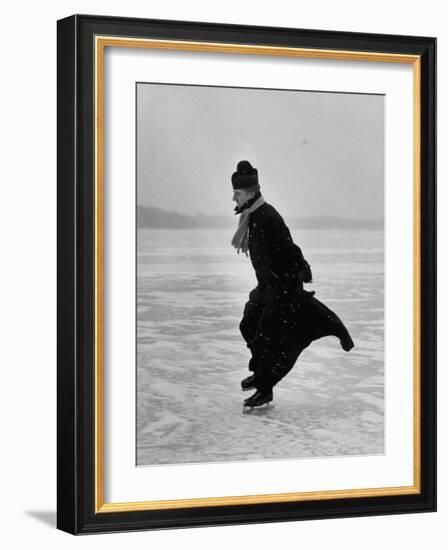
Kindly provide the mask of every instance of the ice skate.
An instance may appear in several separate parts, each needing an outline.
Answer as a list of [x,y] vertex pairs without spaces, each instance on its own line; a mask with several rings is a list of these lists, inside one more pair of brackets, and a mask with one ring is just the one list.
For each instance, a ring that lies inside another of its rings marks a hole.
[[249,408],[259,407],[266,404],[266,405],[273,401],[273,394],[272,390],[267,392],[262,391],[258,390],[252,396],[243,401],[244,407],[251,407]]
[[249,375],[251,376],[247,377],[241,381],[241,385],[242,391],[248,391],[252,389],[255,389],[254,380],[255,382],[255,376],[253,375]]

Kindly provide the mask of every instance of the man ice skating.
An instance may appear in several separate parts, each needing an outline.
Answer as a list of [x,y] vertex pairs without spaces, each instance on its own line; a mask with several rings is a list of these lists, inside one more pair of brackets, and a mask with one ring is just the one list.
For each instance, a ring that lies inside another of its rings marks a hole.
[[343,349],[348,352],[354,345],[349,333],[337,315],[314,297],[314,293],[303,290],[303,283],[311,282],[311,270],[300,249],[293,241],[289,230],[279,213],[262,197],[258,180],[258,172],[247,160],[238,162],[237,171],[232,174],[233,199],[236,203],[235,213],[240,215],[238,226],[231,243],[239,251],[249,255],[259,284],[250,293],[239,328],[251,352],[249,370],[253,373],[241,382],[243,391],[255,390],[254,394],[243,402],[245,406],[254,407],[263,405],[273,400],[273,387],[291,370],[302,351],[314,340],[327,336],[335,336],[339,338]]

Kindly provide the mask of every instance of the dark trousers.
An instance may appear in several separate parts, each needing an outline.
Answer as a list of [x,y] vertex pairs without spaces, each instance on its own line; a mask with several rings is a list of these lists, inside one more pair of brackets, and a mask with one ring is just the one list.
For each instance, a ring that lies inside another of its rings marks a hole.
[[311,343],[312,339],[306,328],[306,320],[301,311],[304,307],[293,293],[274,288],[266,288],[262,290],[257,287],[249,294],[249,301],[245,304],[243,318],[240,324],[240,330],[252,354],[249,364],[249,368],[255,375],[255,387],[262,391],[269,391],[285,376],[290,372],[302,351]]

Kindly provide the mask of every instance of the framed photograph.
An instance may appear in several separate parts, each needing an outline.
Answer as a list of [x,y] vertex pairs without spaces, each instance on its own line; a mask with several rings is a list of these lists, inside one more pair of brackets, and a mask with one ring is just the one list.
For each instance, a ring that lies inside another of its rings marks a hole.
[[73,534],[314,519],[434,511],[436,507],[436,373],[435,112],[436,38],[75,15],[58,22],[58,528]]

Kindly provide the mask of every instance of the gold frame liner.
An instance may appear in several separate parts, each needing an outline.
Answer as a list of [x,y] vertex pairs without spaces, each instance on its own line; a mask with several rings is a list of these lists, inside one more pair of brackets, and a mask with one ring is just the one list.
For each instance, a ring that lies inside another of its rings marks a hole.
[[[421,106],[420,90],[421,82],[421,62],[419,56],[394,54],[280,47],[168,40],[139,39],[105,36],[95,36],[95,248],[95,448],[95,513],[172,509],[250,504],[309,501],[367,497],[419,494],[421,477],[420,372],[420,299],[420,249],[421,245],[420,192],[420,167],[421,146],[420,142]],[[285,493],[172,500],[113,503],[105,503],[104,498],[104,282],[104,56],[106,47],[142,48],[189,51],[295,57],[341,60],[404,63],[413,65],[413,213],[413,277],[414,318],[413,333],[414,338],[413,359],[414,385],[413,399],[414,481],[412,486],[355,489],[294,493]]]

